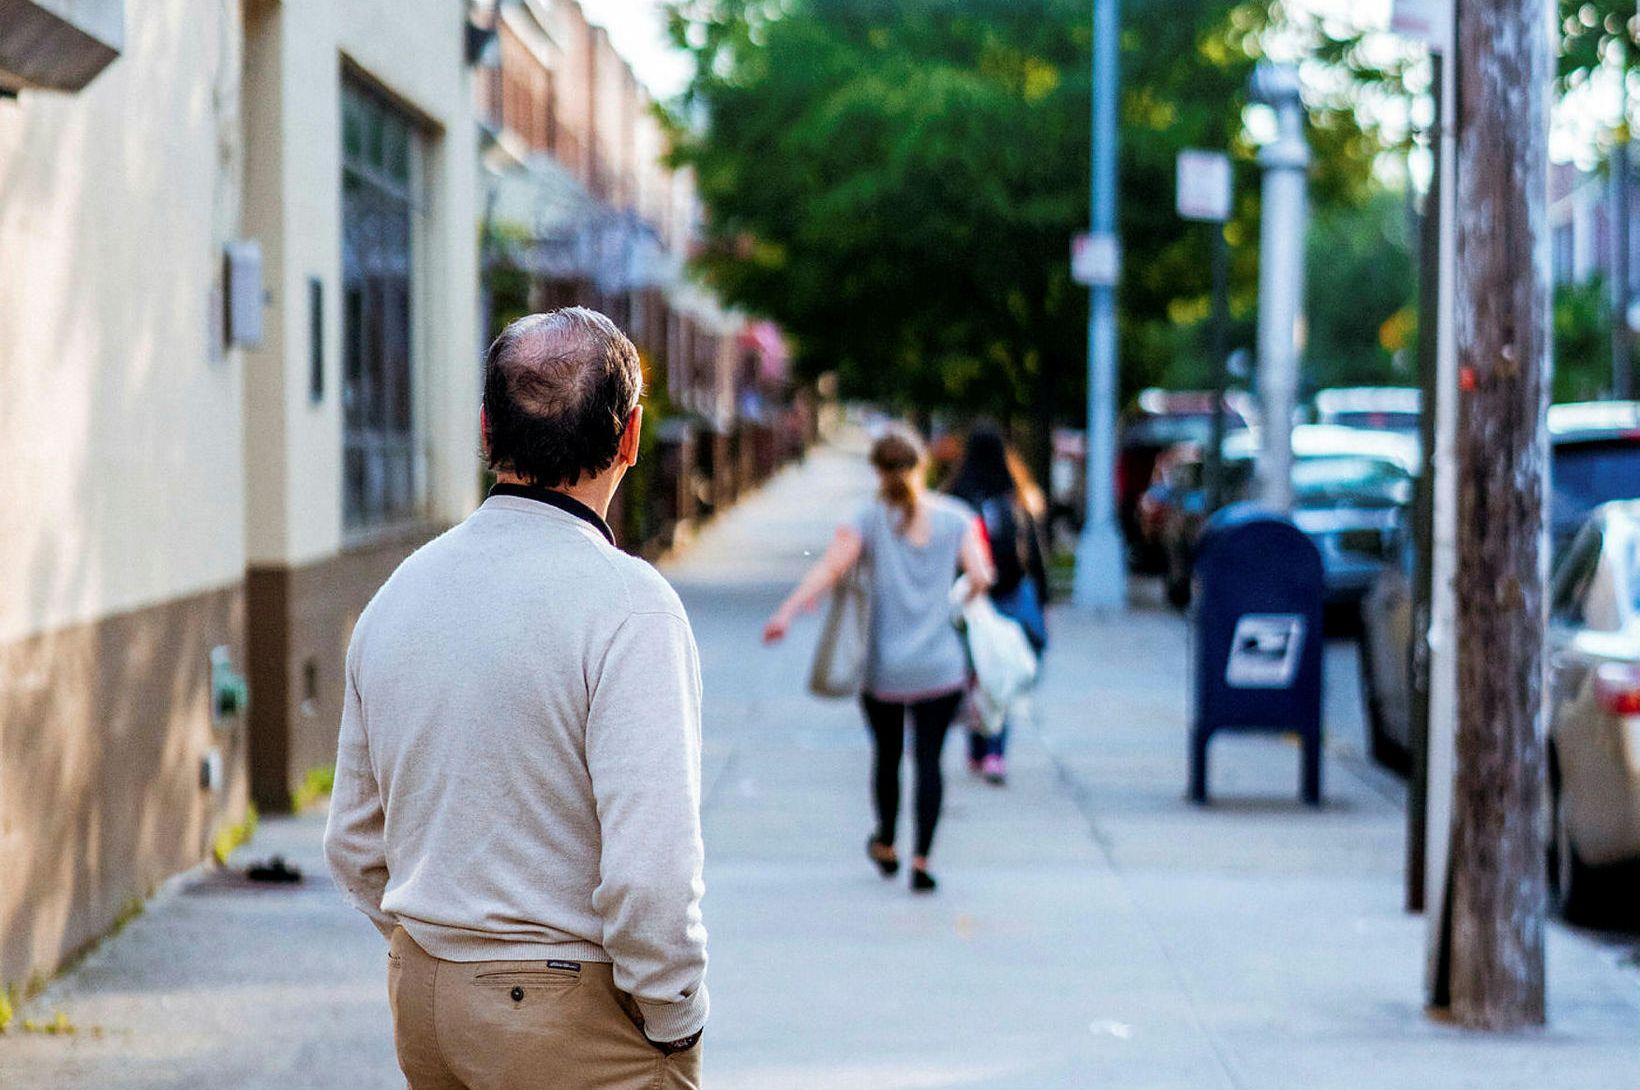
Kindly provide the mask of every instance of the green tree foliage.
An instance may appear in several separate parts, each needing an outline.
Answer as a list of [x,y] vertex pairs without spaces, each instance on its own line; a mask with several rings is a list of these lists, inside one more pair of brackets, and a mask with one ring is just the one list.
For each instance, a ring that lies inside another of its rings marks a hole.
[[[1086,292],[1069,282],[1068,240],[1087,223],[1090,7],[1079,0],[935,0],[915,5],[866,0],[798,0],[782,5],[742,0],[682,0],[674,6],[674,31],[699,64],[683,114],[701,125],[680,130],[677,159],[694,167],[710,214],[704,269],[714,284],[738,305],[775,317],[798,337],[801,363],[809,372],[836,368],[850,392],[904,403],[1010,414],[1028,403],[1041,367],[1062,374],[1061,403],[1073,407],[1085,344]],[[1133,387],[1167,370],[1174,347],[1166,333],[1175,300],[1206,293],[1206,236],[1177,220],[1172,207],[1173,155],[1187,145],[1224,146],[1236,129],[1250,58],[1240,38],[1257,28],[1231,26],[1232,4],[1162,0],[1131,16],[1124,33],[1123,235],[1128,253],[1123,302],[1124,371]]]
[[1308,267],[1306,311],[1309,316],[1308,378],[1315,386],[1403,384],[1415,383],[1416,322],[1411,217],[1402,195],[1382,191],[1361,205],[1342,204],[1321,211],[1312,225],[1307,242]]
[[[676,162],[694,168],[709,214],[700,268],[731,303],[774,318],[796,337],[803,371],[838,370],[846,392],[902,405],[1016,416],[1029,406],[1044,368],[1054,377],[1060,416],[1078,420],[1085,348],[1086,292],[1069,280],[1069,241],[1088,221],[1090,4],[1077,0],[673,0],[673,37],[696,58],[696,77],[673,113]],[[1124,273],[1121,290],[1121,374],[1125,393],[1156,383],[1198,385],[1208,373],[1200,337],[1208,309],[1210,228],[1178,220],[1173,203],[1175,158],[1184,147],[1229,148],[1236,160],[1238,199],[1228,233],[1234,247],[1233,308],[1243,329],[1256,303],[1257,176],[1241,126],[1247,83],[1270,17],[1264,4],[1225,0],[1153,0],[1123,7],[1120,183]],[[1318,208],[1358,199],[1369,175],[1371,145],[1348,110],[1319,110],[1312,116]]]
[[1610,319],[1604,280],[1598,277],[1581,284],[1562,284],[1555,288],[1553,307],[1554,363],[1552,390],[1555,402],[1590,400],[1606,396],[1610,388],[1611,370]]
[[[702,195],[711,211],[704,267],[713,284],[736,304],[776,317],[799,339],[801,363],[811,372],[836,368],[850,392],[911,404],[993,409],[1019,403],[1044,355],[1072,352],[1079,305],[1065,266],[1070,226],[1085,217],[1087,83],[1078,58],[1086,56],[1087,26],[1073,18],[1043,19],[1036,5],[943,2],[901,6],[855,0],[814,0],[771,20],[761,17],[769,5],[727,1],[679,5],[676,17],[682,39],[696,47],[701,70],[691,92],[708,117],[702,136],[680,140],[678,158],[696,169]],[[1076,5],[1053,3],[1063,17]]]
[[1632,68],[1640,64],[1640,49],[1636,49],[1636,35],[1640,25],[1636,20],[1636,0],[1560,0],[1561,30],[1561,54],[1559,68],[1562,84],[1568,89],[1576,87],[1596,69],[1619,59],[1612,54],[1614,46],[1624,46],[1626,66]]

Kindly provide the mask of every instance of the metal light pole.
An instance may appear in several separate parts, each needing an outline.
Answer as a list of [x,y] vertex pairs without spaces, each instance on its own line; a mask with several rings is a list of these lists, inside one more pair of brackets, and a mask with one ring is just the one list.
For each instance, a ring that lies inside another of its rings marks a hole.
[[1620,71],[1619,92],[1620,117],[1610,161],[1610,192],[1612,237],[1610,281],[1612,378],[1612,397],[1625,401],[1632,396],[1633,383],[1632,332],[1629,322],[1632,293],[1630,262],[1631,211],[1629,190],[1630,145],[1627,127],[1628,102],[1627,87],[1628,51],[1619,45],[1617,50]]
[[1261,408],[1262,442],[1257,465],[1260,497],[1268,506],[1283,512],[1292,506],[1292,464],[1291,433],[1298,383],[1300,317],[1304,284],[1304,248],[1307,219],[1307,168],[1309,163],[1298,71],[1293,65],[1261,64],[1254,72],[1251,91],[1254,100],[1274,107],[1278,125],[1276,139],[1262,150],[1259,159],[1263,172],[1259,297],[1257,388]]
[[[1126,565],[1114,500],[1117,343],[1115,293],[1119,261],[1110,261],[1109,273],[1090,284],[1084,527],[1078,545],[1073,594],[1077,604],[1101,610],[1120,610],[1126,603]],[[1092,103],[1091,235],[1094,242],[1116,256],[1117,112],[1120,16],[1118,0],[1093,0]]]

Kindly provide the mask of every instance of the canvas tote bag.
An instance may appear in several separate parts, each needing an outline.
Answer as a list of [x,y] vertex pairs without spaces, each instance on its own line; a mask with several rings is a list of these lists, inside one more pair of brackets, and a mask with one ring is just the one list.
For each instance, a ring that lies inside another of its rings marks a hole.
[[853,698],[859,694],[864,684],[869,646],[870,603],[870,567],[864,555],[834,587],[810,673],[809,689],[814,695],[826,698]]

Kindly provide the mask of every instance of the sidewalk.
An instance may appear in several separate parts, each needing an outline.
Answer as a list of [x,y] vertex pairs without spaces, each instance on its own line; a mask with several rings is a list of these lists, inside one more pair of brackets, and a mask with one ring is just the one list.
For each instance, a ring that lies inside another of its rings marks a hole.
[[[1431,1023],[1420,1011],[1423,922],[1400,912],[1401,787],[1361,759],[1351,647],[1330,648],[1328,805],[1317,813],[1297,805],[1297,751],[1277,739],[1216,741],[1211,810],[1185,803],[1185,631],[1179,618],[1154,607],[1104,621],[1062,610],[1034,723],[1017,731],[1006,790],[969,780],[954,751],[935,867],[942,889],[930,899],[878,878],[863,857],[869,818],[866,738],[852,706],[811,700],[801,688],[817,624],[807,620],[775,651],[758,645],[761,620],[871,482],[858,456],[827,449],[731,511],[667,570],[688,603],[702,647],[707,696],[705,805],[714,1010],[704,1057],[710,1090],[802,1090],[1286,1088],[1537,1088],[1630,1086],[1640,1065],[1640,973],[1621,964],[1623,949],[1554,927],[1551,937],[1551,1028],[1506,1038],[1477,1037]],[[179,881],[140,918],[22,1013],[43,1021],[61,1009],[81,1031],[70,1038],[14,1033],[0,1039],[0,1088],[396,1087],[380,939],[330,888],[317,855],[322,816],[267,823],[246,856],[283,852],[303,864],[311,880],[299,890],[246,889],[220,875]]]

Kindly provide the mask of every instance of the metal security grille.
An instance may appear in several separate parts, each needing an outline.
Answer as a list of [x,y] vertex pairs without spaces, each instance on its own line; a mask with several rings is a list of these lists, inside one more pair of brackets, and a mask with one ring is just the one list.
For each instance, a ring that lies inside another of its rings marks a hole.
[[358,86],[343,87],[343,234],[344,362],[343,388],[344,438],[344,525],[351,530],[370,529],[408,518],[416,509],[415,455],[411,344],[415,167],[419,159],[418,136],[409,119],[381,98]]

